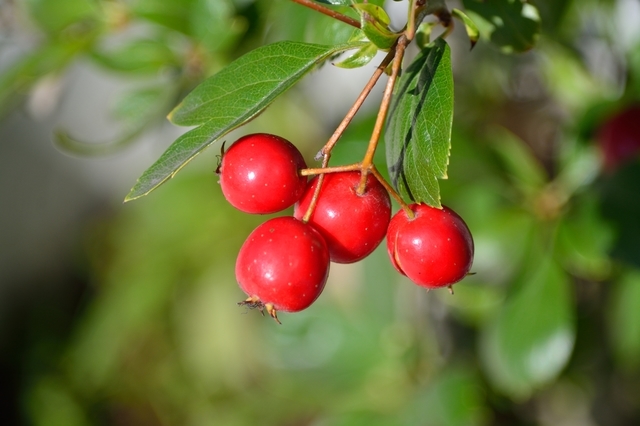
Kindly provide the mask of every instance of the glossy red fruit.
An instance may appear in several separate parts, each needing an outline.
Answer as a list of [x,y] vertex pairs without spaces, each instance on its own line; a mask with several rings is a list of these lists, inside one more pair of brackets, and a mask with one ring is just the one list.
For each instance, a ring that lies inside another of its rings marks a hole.
[[266,214],[281,211],[293,205],[302,195],[306,187],[307,178],[299,174],[300,170],[306,168],[306,164],[301,154],[295,146],[285,139],[274,135],[266,134],[251,134],[238,139],[227,151],[223,153],[219,169],[221,189],[226,199],[235,207],[243,212],[259,214]]
[[[332,262],[341,263],[351,263],[361,260],[372,252],[380,243],[384,239],[391,215],[391,205],[389,194],[374,176],[368,175],[365,194],[359,196],[356,192],[361,176],[359,171],[326,174],[320,192],[316,207],[308,222],[321,233],[327,243]],[[294,216],[299,219],[303,218],[309,206],[319,178],[315,177],[310,183],[302,199],[295,205]]]
[[409,207],[414,213],[414,218],[410,219],[404,210],[400,210],[391,220],[387,234],[387,248],[392,263],[396,269],[418,285],[429,288],[437,288],[454,284],[464,278],[470,270],[473,261],[474,245],[471,234],[463,219],[452,210],[445,206],[441,209],[434,208],[423,204],[414,204]]
[[633,105],[622,111],[605,121],[598,131],[597,135],[597,139],[604,158],[605,169],[609,171],[613,171],[625,162],[637,157],[640,152],[640,104]]
[[277,311],[294,312],[300,311],[311,305],[321,293],[327,280],[330,262],[327,245],[321,235],[311,226],[291,217],[278,217],[267,221],[255,229],[249,236],[241,248],[237,258],[235,270],[237,280],[241,289],[249,296],[241,304],[266,310],[277,321]]

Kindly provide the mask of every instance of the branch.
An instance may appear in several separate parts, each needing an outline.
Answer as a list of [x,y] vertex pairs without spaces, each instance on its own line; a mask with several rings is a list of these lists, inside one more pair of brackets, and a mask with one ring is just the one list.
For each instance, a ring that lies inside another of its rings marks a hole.
[[338,12],[321,5],[310,0],[291,0],[294,2],[314,10],[345,23],[359,29],[361,28],[360,22],[350,17]]

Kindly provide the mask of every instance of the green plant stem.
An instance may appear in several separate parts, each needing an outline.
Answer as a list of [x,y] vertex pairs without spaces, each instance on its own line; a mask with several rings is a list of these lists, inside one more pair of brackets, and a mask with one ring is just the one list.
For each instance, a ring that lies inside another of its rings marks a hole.
[[341,13],[321,5],[310,0],[291,0],[294,2],[314,10],[345,23],[359,29],[361,26],[360,22],[352,18]]
[[405,33],[409,39],[413,39],[415,34],[417,25],[416,20],[417,20],[416,11],[419,7],[423,7],[425,2],[424,0],[411,0],[409,5],[410,11],[407,23],[407,27]]

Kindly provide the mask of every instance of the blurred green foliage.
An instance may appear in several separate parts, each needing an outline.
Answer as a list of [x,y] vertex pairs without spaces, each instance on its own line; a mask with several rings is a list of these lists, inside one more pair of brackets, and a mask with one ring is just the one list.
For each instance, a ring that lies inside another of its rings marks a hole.
[[[83,244],[84,269],[91,290],[71,328],[70,338],[47,347],[47,337],[34,338],[21,368],[20,407],[27,424],[71,426],[97,424],[136,425],[499,425],[640,424],[640,309],[640,240],[638,198],[639,163],[637,157],[614,173],[603,173],[596,138],[597,127],[611,112],[640,99],[640,36],[622,38],[620,27],[624,10],[637,11],[627,1],[536,0],[542,29],[536,49],[511,57],[481,41],[473,52],[467,52],[467,39],[452,48],[456,98],[449,180],[441,182],[442,200],[461,214],[474,234],[476,247],[474,274],[455,286],[454,297],[445,291],[423,292],[392,270],[383,246],[361,264],[335,266],[324,294],[307,312],[282,316],[283,327],[234,305],[244,297],[234,282],[234,258],[245,236],[265,218],[244,215],[227,206],[217,186],[215,175],[193,168],[142,201],[128,204],[112,218],[94,223]],[[20,24],[37,34],[38,42],[0,74],[0,106],[7,113],[44,77],[63,74],[72,62],[84,58],[140,84],[118,104],[115,114],[131,122],[123,137],[95,149],[60,132],[59,143],[79,153],[102,153],[121,148],[160,119],[197,83],[243,53],[268,41],[286,39],[333,43],[350,36],[345,26],[284,0],[55,0],[13,1]],[[369,139],[372,117],[363,115],[351,126],[338,145],[332,161],[337,164],[358,161]],[[270,116],[274,123],[310,123],[312,112],[299,112],[306,120],[291,120],[291,111],[302,109],[293,96],[282,99]],[[276,126],[270,120],[255,123]]]

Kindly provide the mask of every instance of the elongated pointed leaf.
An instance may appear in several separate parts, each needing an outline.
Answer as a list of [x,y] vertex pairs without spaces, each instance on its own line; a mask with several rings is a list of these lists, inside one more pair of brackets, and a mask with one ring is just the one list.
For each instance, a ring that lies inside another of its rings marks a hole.
[[431,33],[434,27],[435,27],[439,24],[436,22],[422,22],[418,27],[416,31],[415,38],[414,40],[419,48],[422,49],[428,48],[431,42]]
[[536,44],[540,30],[540,20],[538,11],[535,6],[525,1],[519,0],[462,0],[469,16],[478,27],[481,34],[506,53],[523,52],[529,50]]
[[498,389],[516,399],[528,397],[533,391],[550,382],[557,376],[568,361],[572,351],[575,339],[575,329],[570,292],[570,284],[566,275],[548,254],[531,255],[529,273],[524,274],[516,292],[511,296],[497,316],[482,330],[480,354],[487,376]]
[[408,425],[439,426],[478,426],[487,424],[486,420],[487,414],[481,390],[481,383],[476,373],[467,366],[447,365],[428,384],[424,390],[418,390],[405,413],[403,424]]
[[159,69],[172,65],[177,66],[179,62],[178,58],[167,45],[165,40],[142,39],[133,41],[122,47],[106,51],[94,51],[91,56],[97,63],[111,70],[121,72],[130,73],[134,72],[143,74],[158,73]]
[[381,49],[385,50],[390,48],[398,38],[400,34],[392,32],[389,28],[390,20],[389,16],[382,7],[369,3],[353,4],[353,6],[361,16],[361,26],[362,30],[369,40]]
[[250,52],[235,61],[218,73],[206,80],[191,92],[169,115],[170,122],[184,126],[200,125],[210,121],[218,121],[222,124],[228,122],[246,121],[262,110],[268,104],[298,81],[316,65],[331,56],[346,50],[361,47],[365,42],[336,46],[330,46],[288,41],[284,41],[261,47]]
[[403,198],[418,202],[423,202],[435,207],[440,207],[440,194],[438,180],[446,178],[450,145],[453,114],[453,80],[449,47],[443,39],[437,39],[434,43],[422,51],[410,66],[406,69],[396,85],[389,114],[385,136],[388,168],[392,183]]
[[542,187],[546,184],[548,179],[545,170],[530,148],[516,135],[501,127],[494,127],[490,129],[490,138],[493,142],[496,153],[500,156],[508,174],[509,174],[515,185],[526,194],[531,194],[540,191]]
[[613,295],[609,308],[609,322],[611,341],[616,359],[622,366],[631,370],[638,370],[640,367],[640,311],[638,307],[640,303],[640,275],[636,272],[632,272],[623,277],[619,282],[615,283]]
[[134,143],[147,128],[166,113],[175,98],[176,88],[165,85],[161,86],[147,87],[135,90],[124,95],[116,104],[113,111],[114,117],[123,123],[122,133],[112,140],[101,142],[91,142],[75,138],[65,129],[57,129],[54,133],[54,143],[57,148],[70,155],[85,156],[101,156],[111,154],[119,151]]
[[82,21],[86,22],[98,18],[100,13],[98,3],[90,0],[59,0],[55,1],[45,0],[32,0],[24,2],[31,16],[43,30],[51,34],[55,34],[61,31],[73,23]]
[[200,126],[179,137],[152,166],[144,172],[124,201],[128,201],[144,196],[172,177],[189,161],[213,142],[253,118],[318,64],[337,53],[362,46],[363,42],[334,46],[330,46],[284,41],[261,47],[246,54],[215,75],[206,80],[189,94],[170,114],[169,118],[174,124],[188,126]]
[[458,19],[462,21],[464,25],[471,44],[471,50],[475,46],[479,38],[480,34],[478,29],[475,23],[465,14],[461,10],[453,8],[451,11],[453,17]]
[[360,14],[365,13],[369,15],[371,20],[372,19],[386,27],[389,25],[391,21],[389,16],[385,10],[381,7],[374,4],[366,3],[353,4],[353,8],[357,10]]
[[344,60],[333,64],[338,67],[349,69],[361,67],[367,65],[376,55],[378,51],[378,47],[372,43],[368,43],[359,49],[354,53],[350,56]]

